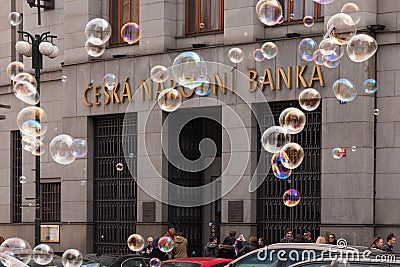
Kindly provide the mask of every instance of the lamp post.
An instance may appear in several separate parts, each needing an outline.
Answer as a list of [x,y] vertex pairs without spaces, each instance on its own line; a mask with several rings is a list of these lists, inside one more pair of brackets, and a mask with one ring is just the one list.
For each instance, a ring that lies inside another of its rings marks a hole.
[[[35,77],[37,84],[37,92],[40,96],[40,72],[43,67],[43,55],[53,58],[57,57],[58,53],[58,48],[52,44],[54,38],[58,37],[50,34],[50,32],[46,32],[40,35],[39,34],[33,35],[27,32],[23,31],[19,31],[17,32],[23,34],[23,37],[27,39],[27,41],[25,40],[17,42],[16,47],[17,52],[26,56],[32,56],[32,67],[35,71]],[[40,154],[35,157],[35,246],[40,244],[40,227],[41,221],[40,184]],[[40,108],[40,99],[36,106]]]

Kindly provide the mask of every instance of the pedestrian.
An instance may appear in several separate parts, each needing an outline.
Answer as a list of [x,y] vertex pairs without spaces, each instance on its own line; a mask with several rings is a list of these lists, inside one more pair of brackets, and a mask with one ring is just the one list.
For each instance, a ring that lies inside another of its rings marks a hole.
[[294,242],[292,230],[290,229],[286,229],[285,232],[285,236],[279,241],[282,243],[290,243]]
[[188,241],[185,237],[184,238],[182,232],[176,232],[176,235],[174,239],[174,245],[173,252],[172,254],[174,259],[186,258],[188,257],[187,253]]
[[249,239],[249,243],[245,244],[238,252],[238,256],[240,256],[245,254],[249,252],[257,249],[258,247],[258,241],[257,237],[253,236],[252,235]]
[[321,236],[319,236],[316,241],[316,244],[326,244],[326,240],[325,237]]
[[267,246],[267,243],[263,237],[260,237],[258,240],[258,246],[259,248],[263,248],[263,247]]
[[374,237],[374,240],[370,247],[371,248],[382,250],[383,244],[383,238],[379,237]]
[[396,239],[395,235],[392,233],[390,233],[387,237],[387,244],[386,244],[382,246],[382,250],[390,253],[394,253],[393,249],[395,245]]
[[147,244],[140,253],[142,255],[146,255],[148,256],[152,250],[153,248],[153,243],[154,239],[153,236],[149,236],[147,239]]
[[158,244],[159,238],[154,238],[152,246],[153,248],[151,252],[149,253],[149,257],[152,258],[157,258],[161,261],[164,261],[169,259],[169,254],[161,251],[158,246]]
[[305,231],[303,235],[304,238],[304,242],[307,243],[315,243],[313,239],[311,237],[311,232],[309,231]]
[[204,249],[204,253],[205,257],[209,257],[216,258],[218,255],[218,245],[217,238],[215,237],[211,237],[210,236],[209,241],[206,245]]
[[218,259],[219,258],[223,258],[232,259],[236,256],[234,248],[231,242],[231,238],[230,236],[226,236],[222,244],[219,245]]
[[328,237],[327,244],[336,245],[337,245],[336,235],[335,237],[335,235],[331,233],[331,234],[328,235]]
[[171,225],[168,227],[168,231],[164,234],[164,236],[171,237],[173,240],[176,233],[176,229],[175,226]]
[[293,242],[296,243],[304,243],[304,239],[303,236],[302,236],[299,234],[297,234]]

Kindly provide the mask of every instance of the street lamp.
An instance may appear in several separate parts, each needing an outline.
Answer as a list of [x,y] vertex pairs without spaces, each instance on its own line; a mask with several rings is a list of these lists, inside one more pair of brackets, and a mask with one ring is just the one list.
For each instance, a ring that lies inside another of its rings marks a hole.
[[[17,31],[23,35],[24,40],[20,41],[16,43],[16,50],[18,53],[29,57],[32,56],[32,67],[35,71],[35,78],[37,82],[37,92],[40,96],[40,71],[43,67],[43,55],[44,55],[50,58],[54,58],[57,57],[59,50],[57,46],[53,45],[53,39],[58,37],[54,35],[50,35],[50,32],[46,32],[40,35],[38,34],[34,35],[34,36],[27,32],[23,31]],[[40,155],[35,156],[35,246],[40,244],[40,234],[41,214],[40,191]],[[40,108],[40,101],[35,105]]]

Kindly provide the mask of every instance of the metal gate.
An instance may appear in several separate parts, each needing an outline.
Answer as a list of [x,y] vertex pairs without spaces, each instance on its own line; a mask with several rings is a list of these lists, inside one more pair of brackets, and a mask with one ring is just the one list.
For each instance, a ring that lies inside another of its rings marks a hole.
[[[136,196],[137,192],[136,183],[132,176],[136,176],[137,144],[137,118],[136,113],[131,113],[127,114],[122,114],[94,117],[94,167],[93,172],[94,188],[93,192],[94,198],[94,248],[97,253],[122,254],[130,252],[125,242],[129,235],[136,232],[136,224],[137,220],[136,215]],[[122,141],[129,150],[128,160],[123,157]],[[124,127],[129,127],[128,134],[122,137],[122,129],[124,121],[126,115]],[[121,162],[124,167],[122,171],[117,170],[116,165]],[[131,172],[127,167],[127,163],[131,168]]]
[[[291,141],[299,144],[303,147],[305,155],[302,164],[292,172],[292,174],[287,180],[281,180],[275,177],[272,171],[266,169],[261,169],[258,174],[260,178],[266,177],[262,185],[258,188],[257,195],[257,213],[258,235],[266,237],[272,243],[278,242],[283,238],[285,229],[289,228],[293,231],[293,235],[302,234],[305,230],[309,230],[314,238],[319,237],[321,216],[321,186],[320,182],[321,174],[321,109],[322,103],[317,110],[305,112],[307,121],[304,130],[297,134],[291,136]],[[259,139],[261,139],[261,133],[266,129],[267,125],[277,125],[280,113],[287,107],[295,107],[300,108],[297,101],[290,102],[277,102],[269,103],[275,122],[271,122],[272,117],[266,114],[262,104],[257,106],[257,114],[258,118],[266,118],[260,122]],[[301,201],[297,206],[290,208],[283,205],[282,196],[284,192],[291,188],[298,190],[301,196]],[[259,155],[262,148],[260,141],[258,147]],[[270,160],[270,156],[265,160]]]

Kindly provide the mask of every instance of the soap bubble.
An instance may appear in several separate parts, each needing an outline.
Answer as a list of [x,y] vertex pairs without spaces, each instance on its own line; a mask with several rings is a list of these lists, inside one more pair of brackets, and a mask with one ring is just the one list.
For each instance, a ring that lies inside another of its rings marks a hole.
[[9,21],[12,26],[16,26],[20,24],[22,21],[22,15],[18,12],[11,12],[10,14],[9,12],[8,19]]
[[351,148],[352,152],[354,152],[358,149],[357,148],[356,146],[352,146]]
[[376,52],[378,48],[378,44],[374,38],[368,35],[364,34],[358,34],[351,38],[347,45],[347,52],[350,59],[355,62],[362,62],[368,59],[373,56]]
[[314,24],[314,18],[311,16],[305,16],[303,19],[303,24],[307,27],[312,27]]
[[290,207],[294,207],[299,204],[301,199],[300,200],[300,195],[298,191],[294,189],[290,189],[286,191],[285,192],[283,195],[283,201],[285,206]]
[[69,78],[65,75],[64,74],[61,78],[61,80],[64,84],[67,80]]
[[116,75],[109,73],[104,76],[103,79],[104,84],[108,90],[112,90],[117,86],[118,82],[116,76]]
[[35,136],[40,136],[46,133],[47,127],[46,121],[47,119],[47,115],[45,111],[39,107],[30,106],[23,109],[18,113],[17,118],[17,124],[22,133],[26,135]]
[[105,44],[98,38],[94,38],[94,37],[88,39],[85,44],[85,47],[87,54],[93,57],[100,57],[105,51]]
[[15,62],[11,62],[7,67],[7,71],[6,69],[8,75],[11,80],[14,80],[17,75],[18,74],[23,72],[24,70],[24,65],[23,63],[18,61],[13,61]]
[[96,38],[100,39],[102,43],[105,43],[110,39],[111,35],[111,27],[108,21],[105,20],[100,18],[95,18],[88,22],[85,28],[85,34],[87,38],[88,39],[92,38]]
[[14,87],[16,83],[22,81],[26,81],[30,83],[36,88],[37,88],[37,82],[34,76],[28,73],[22,72],[18,74],[17,74],[13,80],[13,85]]
[[195,94],[202,97],[205,96],[209,95],[212,91],[212,87],[210,86],[210,82],[207,78],[203,78],[203,82],[200,86],[195,88]]
[[328,4],[329,4],[335,1],[336,0],[312,0],[315,2],[323,5]]
[[348,15],[344,13],[337,13],[330,18],[327,23],[327,28],[329,32],[330,30],[330,38],[336,42],[337,44],[342,45],[347,44],[350,40],[356,33],[357,29],[355,24],[352,18]]
[[289,20],[294,20],[295,18],[295,14],[293,13],[291,13],[289,17],[291,19]]
[[162,83],[166,81],[169,77],[167,68],[166,67],[161,65],[157,65],[152,68],[150,72],[150,76],[153,81],[158,83]]
[[203,29],[205,27],[204,23],[200,23],[199,25],[200,29]]
[[174,246],[174,242],[172,238],[171,237],[163,236],[165,237],[161,237],[158,242],[158,247],[161,251],[165,253],[167,252],[171,252],[173,250]]
[[25,184],[27,181],[27,180],[26,176],[21,176],[19,177],[19,181],[21,184]]
[[316,109],[317,109],[320,104],[321,98],[320,94],[316,89],[312,88],[309,88],[302,91],[299,96],[299,103],[302,109],[306,110],[307,111],[312,111]]
[[345,154],[344,149],[343,149],[339,147],[335,147],[337,148],[333,148],[332,151],[332,155],[334,159],[339,159],[343,158],[343,157]]
[[203,60],[197,53],[189,51],[190,52],[185,52],[178,55],[174,60],[173,65],[172,72],[176,80],[181,86],[193,89],[199,86],[204,82],[204,78],[207,74],[207,65]]
[[355,24],[357,24],[360,22],[361,18],[361,13],[359,7],[354,3],[347,3],[342,7],[341,12],[341,13],[345,13],[351,16]]
[[163,90],[159,95],[158,98],[158,103],[161,109],[167,112],[172,112],[179,108],[181,104],[181,96],[179,92],[175,89],[171,88]]
[[306,117],[304,113],[300,110],[296,108],[293,109],[288,112],[287,112],[284,120],[284,124],[283,127],[285,127],[290,134],[296,134],[300,132],[304,129],[306,121]]
[[333,86],[333,90],[336,97],[339,100],[347,102],[350,102],[356,98],[357,92],[353,85],[349,80],[342,78],[334,82]]
[[33,95],[31,94],[36,94],[37,91],[35,86],[30,83],[31,82],[23,81],[18,81],[13,87],[14,95],[15,93],[16,97],[20,99],[20,97],[27,97]]
[[82,186],[86,185],[86,181],[85,180],[81,180],[80,183]]
[[71,163],[77,158],[73,155],[72,151],[72,147],[73,139],[71,136],[64,134],[55,137],[50,143],[49,149],[52,157],[57,163],[66,165]]
[[374,112],[373,112],[375,116],[376,116],[380,114],[380,110],[378,109],[374,109]]
[[287,113],[296,109],[297,108],[289,107],[282,111],[279,117],[279,122],[280,126],[284,127],[285,123],[285,118]]
[[156,258],[152,258],[149,263],[150,267],[159,267],[161,266],[161,262],[160,259]]
[[259,5],[257,14],[261,22],[268,26],[272,26],[275,25],[281,21],[283,17],[283,12],[281,4],[278,1],[274,0],[265,0]]
[[289,133],[288,132],[284,127],[278,126],[273,126],[267,129],[266,129],[262,135],[262,145],[265,150],[269,152],[273,153],[277,152],[281,150],[283,146],[290,142],[291,138]]
[[263,44],[261,48],[262,49],[264,53],[264,57],[267,59],[270,59],[275,58],[278,52],[278,49],[275,43],[271,42],[267,42]]
[[242,49],[238,48],[233,48],[229,50],[228,55],[229,58],[232,63],[239,63],[244,59],[244,55]]
[[62,256],[62,263],[64,267],[79,267],[82,265],[83,261],[83,256],[78,250],[74,249],[69,249],[65,251]]
[[304,151],[302,147],[299,144],[295,143],[287,143],[282,149],[280,153],[281,159],[283,166],[289,169],[294,169],[298,167],[301,163],[303,161],[304,155]]
[[78,139],[74,139],[72,143],[71,148],[72,155],[78,158],[81,158],[86,156],[88,151],[87,143],[86,140]]
[[309,38],[306,38],[301,41],[300,42],[298,48],[299,54],[302,59],[306,61],[313,61],[315,58],[315,53],[317,49],[317,44],[313,39]]
[[264,52],[262,49],[256,49],[255,51],[254,49],[253,55],[254,59],[258,62],[260,62],[264,60],[265,59]]
[[40,140],[35,140],[33,144],[35,145],[35,148],[31,150],[31,154],[35,156],[40,156],[44,154],[45,152],[45,147],[44,143]]
[[321,54],[325,55],[329,55],[335,52],[335,51],[338,47],[338,46],[334,41],[333,39],[329,38],[325,38],[320,42],[319,47]]
[[314,56],[314,63],[318,65],[322,66],[324,62],[324,58],[323,58],[324,56],[318,48],[314,53],[313,58]]
[[276,152],[271,159],[271,167],[273,172],[275,176],[276,177],[280,179],[286,179],[291,176],[292,170],[287,168],[283,166],[280,154],[280,152]]
[[124,167],[125,166],[121,163],[117,163],[116,166],[117,171],[123,171]]
[[364,91],[368,94],[373,94],[377,92],[378,88],[376,80],[372,79],[368,79],[364,81],[363,85],[364,87]]
[[335,52],[331,53],[333,54],[327,55],[323,55],[322,57],[323,65],[328,68],[335,68],[339,66],[340,64],[340,59],[339,55]]
[[144,248],[145,242],[144,238],[141,235],[137,234],[133,234],[129,236],[127,240],[127,244],[130,250],[135,251],[140,251]]
[[38,244],[33,250],[33,259],[35,262],[36,263],[40,265],[48,265],[53,259],[54,254],[53,250],[49,245],[43,244]]
[[[1,244],[0,249],[1,252],[9,256],[11,256],[24,263],[25,264],[27,264],[30,260],[32,256],[32,252],[31,247],[28,242],[20,238],[8,238]],[[3,264],[5,263],[2,258],[3,257],[0,257],[1,261]]]
[[30,105],[36,105],[39,101],[39,95],[37,91],[37,82],[36,80],[31,74],[22,72],[16,75],[13,81],[13,91],[16,97],[26,103]]
[[26,151],[30,152],[35,149],[36,149],[34,141],[36,140],[36,138],[28,135],[24,135],[21,140],[22,148]]
[[259,83],[263,83],[265,80],[266,79],[262,76],[260,77],[259,78]]
[[123,40],[129,44],[132,44],[137,43],[140,39],[140,29],[138,24],[131,22],[127,22],[129,23],[124,24],[121,29],[121,35]]

